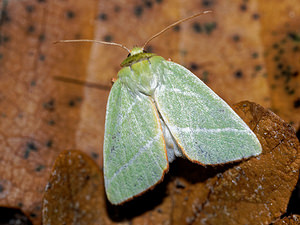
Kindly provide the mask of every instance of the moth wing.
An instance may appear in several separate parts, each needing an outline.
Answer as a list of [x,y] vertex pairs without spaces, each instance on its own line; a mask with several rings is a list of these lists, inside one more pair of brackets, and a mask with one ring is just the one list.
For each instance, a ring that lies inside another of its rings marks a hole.
[[261,153],[261,146],[256,136],[238,115],[218,96],[198,78],[191,72],[185,68],[173,62],[166,61],[156,62],[154,58],[151,62],[156,73],[161,75],[160,80],[161,84],[156,90],[154,98],[156,102],[158,110],[183,153],[189,160],[203,164],[219,164],[244,158],[257,155]]
[[108,199],[114,204],[119,204],[143,192],[151,187],[161,180],[168,167],[168,163],[165,144],[158,114],[154,104],[150,97],[133,93],[123,84],[118,79],[114,84],[110,93],[107,107],[105,127],[104,146],[104,171],[105,187]]

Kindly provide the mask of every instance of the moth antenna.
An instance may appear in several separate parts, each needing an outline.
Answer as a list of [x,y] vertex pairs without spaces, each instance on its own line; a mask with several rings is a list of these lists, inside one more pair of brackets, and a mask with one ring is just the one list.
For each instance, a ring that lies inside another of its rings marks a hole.
[[147,44],[152,40],[158,36],[165,32],[171,28],[181,23],[194,18],[204,14],[211,13],[213,12],[209,10],[208,11],[204,11],[193,15],[186,18],[180,20],[168,26],[159,32],[152,36],[147,40],[143,46],[143,50]]
[[112,42],[108,42],[95,40],[81,39],[77,40],[63,40],[55,41],[54,44],[61,43],[67,43],[84,42],[89,42],[101,44],[116,46],[120,47],[124,49],[130,53],[130,50],[125,46],[121,44]]

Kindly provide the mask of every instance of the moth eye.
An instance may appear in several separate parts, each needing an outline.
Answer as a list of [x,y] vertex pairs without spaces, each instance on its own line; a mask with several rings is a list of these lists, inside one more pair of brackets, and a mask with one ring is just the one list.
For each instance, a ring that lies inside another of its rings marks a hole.
[[130,53],[126,56],[129,57],[131,56],[131,53]]
[[143,50],[143,53],[147,53],[147,51],[145,50]]

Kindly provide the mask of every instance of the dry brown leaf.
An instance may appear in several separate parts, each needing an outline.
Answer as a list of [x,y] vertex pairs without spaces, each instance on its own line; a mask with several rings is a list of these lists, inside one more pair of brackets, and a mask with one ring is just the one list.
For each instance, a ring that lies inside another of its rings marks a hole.
[[[254,103],[248,102],[242,102],[234,106],[235,110],[255,132],[263,146],[263,152],[260,156],[234,163],[221,166],[214,166],[205,167],[195,164],[183,159],[177,159],[171,166],[170,172],[162,183],[153,190],[121,206],[113,206],[106,202],[103,185],[103,178],[98,168],[90,159],[79,152],[63,152],[56,161],[49,184],[51,188],[46,189],[45,199],[48,207],[44,209],[48,217],[61,222],[58,218],[62,218],[69,223],[77,215],[77,223],[83,224],[87,220],[79,220],[84,211],[92,213],[99,211],[97,219],[101,220],[102,224],[113,224],[118,222],[134,224],[237,224],[269,224],[278,220],[285,212],[292,192],[297,182],[300,164],[300,147],[293,128],[273,113]],[[93,203],[85,198],[88,193],[93,193],[96,197]],[[97,182],[96,186],[91,186],[92,181]],[[77,202],[80,207],[75,208]],[[91,177],[89,181],[84,178]],[[83,208],[89,206],[89,210]],[[67,192],[74,193],[74,188],[76,195]]]
[[[157,210],[159,207],[161,212],[166,212],[170,216],[169,220],[174,224],[268,224],[279,219],[281,215],[285,213],[292,192],[297,182],[300,164],[300,147],[293,128],[270,111],[264,109],[260,106],[256,104],[248,102],[241,102],[235,106],[236,111],[255,132],[263,146],[263,152],[260,156],[246,160],[240,163],[228,164],[223,167],[210,167],[206,168],[194,166],[189,166],[181,161],[179,164],[181,172],[176,174],[180,177],[168,185],[168,189],[170,196],[165,199],[162,204],[156,207]],[[140,224],[144,222],[155,224],[158,212],[154,210],[146,213],[143,217],[135,218],[132,224]],[[169,221],[166,217],[164,222]],[[190,181],[191,178],[195,180]]]
[[[0,197],[0,206],[19,207],[35,224],[39,224],[41,220],[41,200],[51,167],[56,157],[62,149],[69,149],[76,146],[76,132],[80,118],[80,107],[83,97],[82,93],[83,87],[74,87],[58,85],[52,76],[85,74],[90,47],[78,49],[64,47],[69,51],[64,63],[57,60],[65,55],[63,51],[58,51],[53,42],[64,37],[61,33],[62,30],[73,37],[77,34],[87,36],[92,34],[93,26],[88,23],[95,16],[91,13],[95,9],[96,1],[89,1],[89,5],[82,1],[62,2],[52,1],[1,1],[0,8],[0,102],[0,137],[1,143],[0,166],[0,185],[3,190]],[[86,15],[81,17],[73,17],[77,13]],[[91,149],[90,154],[99,150]],[[73,4],[72,11],[69,5]]]
[[299,1],[295,0],[284,1],[276,0],[266,0],[264,1],[259,1],[259,10],[261,15],[261,38],[263,42],[265,50],[265,54],[266,66],[268,74],[268,80],[270,88],[271,104],[273,111],[285,120],[293,124],[295,128],[300,129],[300,27],[300,8]]
[[92,225],[95,224],[104,224],[104,216],[106,211],[105,207],[105,203],[103,179],[102,173],[97,165],[93,160],[83,153],[79,151],[63,151],[55,161],[48,184],[47,183],[43,201],[43,225],[82,224]]

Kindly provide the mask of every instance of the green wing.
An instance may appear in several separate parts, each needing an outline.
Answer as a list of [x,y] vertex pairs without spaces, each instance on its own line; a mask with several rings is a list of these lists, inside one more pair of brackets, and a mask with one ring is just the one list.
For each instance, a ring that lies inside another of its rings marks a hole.
[[219,164],[244,158],[257,155],[261,153],[261,146],[255,135],[237,114],[219,97],[199,79],[187,69],[175,63],[164,60],[160,62],[154,59],[151,63],[157,74],[161,74],[160,80],[161,84],[156,90],[154,98],[156,102],[158,110],[161,114],[163,119],[177,142],[183,153],[189,160],[204,164]]
[[168,163],[165,144],[158,114],[154,104],[150,97],[140,94],[133,93],[117,79],[113,86],[109,97],[106,114],[104,145],[104,171],[105,185],[107,196],[111,203],[116,204],[121,203],[143,192],[151,187],[161,180],[168,167]]

